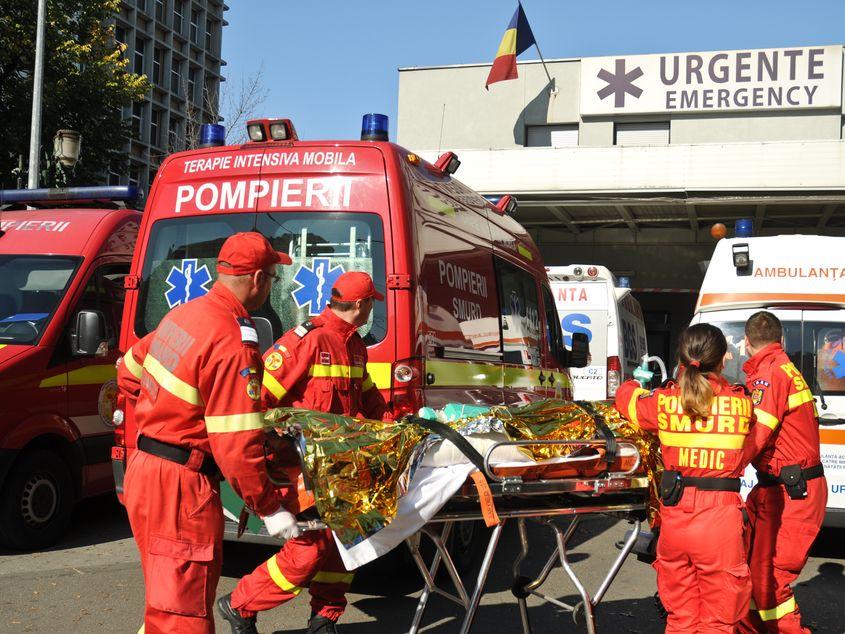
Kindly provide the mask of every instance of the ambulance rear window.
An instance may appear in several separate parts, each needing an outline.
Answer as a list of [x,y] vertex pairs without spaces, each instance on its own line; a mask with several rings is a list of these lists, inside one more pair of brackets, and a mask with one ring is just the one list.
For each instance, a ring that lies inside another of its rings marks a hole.
[[[746,377],[742,367],[749,357],[744,341],[744,333],[745,321],[735,322],[714,322],[713,325],[721,329],[727,339],[728,351],[725,367],[723,374],[730,383],[739,383],[745,385]],[[781,321],[784,332],[784,348],[787,354],[799,370],[803,372],[802,359],[801,323],[797,321]]]
[[[328,301],[334,280],[343,272],[349,270],[365,271],[371,274],[377,288],[383,291],[386,283],[384,239],[381,219],[377,214],[337,212],[291,212],[287,213],[225,214],[160,220],[153,225],[144,262],[135,327],[137,335],[142,336],[154,329],[169,309],[207,293],[216,279],[216,256],[225,239],[234,233],[244,231],[258,231],[268,238],[276,250],[290,254],[294,265],[277,267],[279,281],[274,285],[267,303],[252,315],[267,318],[273,327],[274,338],[321,312]],[[370,321],[359,330],[367,345],[372,345],[384,339],[387,329],[387,314],[385,302],[375,302]]]

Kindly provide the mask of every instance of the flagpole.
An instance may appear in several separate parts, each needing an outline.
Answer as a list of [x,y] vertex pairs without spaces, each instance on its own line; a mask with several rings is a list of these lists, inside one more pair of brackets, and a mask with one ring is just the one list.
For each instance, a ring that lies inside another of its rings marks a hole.
[[[553,81],[550,75],[547,67],[539,47],[537,40],[535,35],[534,40],[534,44],[543,67],[548,79],[551,86],[550,90],[552,94],[556,94],[559,90],[553,85]],[[518,4],[524,12],[524,9],[521,4],[521,0],[518,0]],[[527,15],[526,18],[527,21]]]

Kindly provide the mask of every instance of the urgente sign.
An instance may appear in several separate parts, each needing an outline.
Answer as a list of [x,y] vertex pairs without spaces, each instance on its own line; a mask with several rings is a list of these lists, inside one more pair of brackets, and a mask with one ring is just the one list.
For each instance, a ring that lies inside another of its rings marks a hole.
[[586,58],[581,61],[581,80],[580,107],[582,115],[600,115],[626,113],[693,112],[744,110],[767,110],[841,107],[842,89],[842,46],[791,48],[593,58]]

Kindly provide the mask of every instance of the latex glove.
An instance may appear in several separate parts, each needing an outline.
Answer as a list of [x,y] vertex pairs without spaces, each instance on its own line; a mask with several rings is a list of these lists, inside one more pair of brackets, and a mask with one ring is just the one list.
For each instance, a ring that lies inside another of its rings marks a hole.
[[650,382],[653,378],[654,372],[640,366],[638,366],[633,373],[633,378],[639,382],[641,386],[645,388]]
[[274,513],[263,518],[264,523],[270,535],[274,537],[278,537],[287,540],[300,536],[301,532],[297,524],[296,517],[288,511],[282,509]]

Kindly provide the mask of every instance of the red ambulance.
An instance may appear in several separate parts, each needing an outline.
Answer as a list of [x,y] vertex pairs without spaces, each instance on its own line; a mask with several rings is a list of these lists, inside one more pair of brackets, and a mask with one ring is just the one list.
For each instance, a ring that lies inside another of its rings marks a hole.
[[[206,293],[215,279],[215,259],[224,239],[238,231],[258,231],[293,259],[293,265],[277,267],[281,277],[264,307],[253,314],[264,349],[285,331],[320,313],[328,301],[334,280],[345,270],[367,271],[385,294],[385,301],[376,303],[370,322],[360,330],[369,351],[369,372],[398,417],[426,405],[436,407],[452,402],[490,404],[525,402],[550,396],[571,397],[571,385],[567,368],[573,355],[564,348],[559,319],[540,254],[528,232],[507,213],[515,208],[515,200],[505,195],[496,206],[452,177],[460,161],[448,152],[434,164],[387,140],[385,120],[367,114],[361,141],[300,141],[288,119],[251,121],[247,126],[251,141],[240,146],[210,147],[172,155],[161,165],[149,196],[129,279],[120,349],[124,350],[156,327],[168,309]],[[126,453],[134,448],[136,434],[132,411],[125,411],[124,424],[116,428],[115,467],[117,489],[120,493]],[[224,488],[223,499],[229,521],[236,517],[241,504]],[[248,525],[257,534],[260,521]]]
[[127,275],[142,214],[125,206],[138,197],[136,187],[88,187],[59,190],[30,190],[0,191],[0,405],[0,544],[22,549],[40,548],[60,540],[68,524],[75,500],[113,490],[110,455],[113,438],[112,413],[116,396],[115,369],[124,292],[122,279]]

